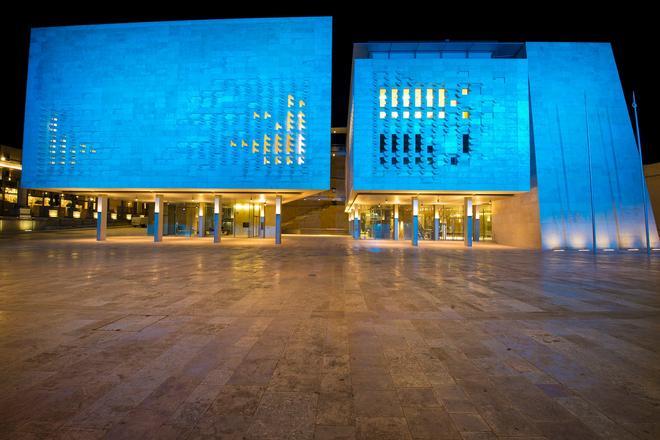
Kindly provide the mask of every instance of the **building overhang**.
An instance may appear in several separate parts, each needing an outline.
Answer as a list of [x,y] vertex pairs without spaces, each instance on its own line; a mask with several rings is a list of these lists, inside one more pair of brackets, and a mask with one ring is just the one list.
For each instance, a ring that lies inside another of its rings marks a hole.
[[279,190],[267,189],[179,189],[167,188],[163,189],[149,188],[33,188],[42,191],[70,194],[86,197],[95,197],[102,194],[112,199],[125,200],[137,200],[145,202],[153,201],[156,195],[162,195],[165,203],[212,203],[217,195],[229,201],[245,203],[259,203],[274,204],[276,196],[281,196],[284,204],[290,202],[317,194],[323,190],[306,190],[284,189]]
[[526,191],[426,191],[354,191],[346,203],[345,212],[350,212],[354,208],[363,205],[380,205],[410,204],[415,196],[421,204],[425,205],[462,204],[465,197],[472,197],[475,204],[483,204],[495,200],[507,198]]

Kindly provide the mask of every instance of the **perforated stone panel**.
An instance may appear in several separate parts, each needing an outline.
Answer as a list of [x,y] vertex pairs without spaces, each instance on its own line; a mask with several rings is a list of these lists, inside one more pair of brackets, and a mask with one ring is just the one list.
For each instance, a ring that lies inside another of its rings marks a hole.
[[[641,168],[633,131],[611,47],[606,43],[527,43],[532,119],[543,248],[590,248],[592,244],[592,207],[596,228],[596,243],[598,248],[628,248],[645,246],[644,210]],[[657,247],[658,238],[652,212],[649,212],[651,241]]]
[[47,28],[33,30],[31,39],[24,142],[24,186],[36,188],[130,188],[327,189],[329,185],[331,58],[331,18],[288,18],[170,22]]
[[356,59],[353,86],[352,154],[353,190],[463,190],[486,191],[528,191],[530,183],[529,115],[526,59]]

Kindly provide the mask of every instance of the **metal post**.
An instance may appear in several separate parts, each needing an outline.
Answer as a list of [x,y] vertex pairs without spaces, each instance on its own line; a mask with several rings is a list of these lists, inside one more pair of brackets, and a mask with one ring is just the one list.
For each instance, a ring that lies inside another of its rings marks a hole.
[[434,241],[439,241],[439,214],[438,205],[434,205],[434,232],[433,237]]
[[642,183],[642,194],[644,210],[646,242],[647,251],[647,255],[651,255],[651,250],[649,226],[648,216],[647,195],[647,191],[643,165],[642,152],[637,107],[635,95],[633,91],[633,102],[632,104],[634,111],[636,130],[636,138],[639,154],[639,159]]

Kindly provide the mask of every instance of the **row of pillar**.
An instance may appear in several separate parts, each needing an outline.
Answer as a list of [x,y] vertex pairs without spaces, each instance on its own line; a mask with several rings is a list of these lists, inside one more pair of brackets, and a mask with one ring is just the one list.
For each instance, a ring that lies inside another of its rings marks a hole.
[[[465,197],[464,202],[464,216],[465,220],[464,231],[464,244],[468,247],[472,246],[473,241],[479,241],[479,213],[476,205],[473,205],[472,197]],[[413,246],[418,246],[419,242],[419,200],[415,196],[412,200],[412,233],[411,242]],[[351,234],[355,240],[360,240],[360,219],[357,205],[349,214],[349,226]],[[434,205],[434,226],[433,239],[436,241],[440,240],[440,214],[437,205]],[[399,204],[394,205],[393,237],[394,241],[399,240]]]
[[[103,241],[106,239],[107,229],[108,196],[104,195],[99,195],[97,199],[97,241]],[[154,199],[154,242],[159,242],[163,240],[163,234],[164,201],[162,195],[156,195]],[[221,239],[222,205],[220,196],[214,196],[214,224],[213,243],[220,243]],[[282,196],[277,195],[275,199],[275,244],[281,244],[281,214]],[[205,204],[200,202],[198,214],[198,236],[203,237],[205,230],[205,224],[204,220],[205,210]],[[265,238],[265,208],[262,204],[260,207],[260,233],[262,238]]]

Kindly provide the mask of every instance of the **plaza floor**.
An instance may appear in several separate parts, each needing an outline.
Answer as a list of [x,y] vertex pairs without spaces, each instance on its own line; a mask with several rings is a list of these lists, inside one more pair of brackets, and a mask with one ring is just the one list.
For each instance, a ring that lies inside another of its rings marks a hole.
[[214,247],[209,239],[169,239],[158,245],[144,237],[111,232],[107,242],[95,243],[92,230],[24,235],[0,240],[0,438],[141,439],[208,438],[259,439],[524,439],[660,438],[660,255],[533,252],[485,244],[470,250],[456,244],[423,243],[417,250],[407,243],[357,242],[345,237],[284,237],[282,247],[267,239],[229,239]]

